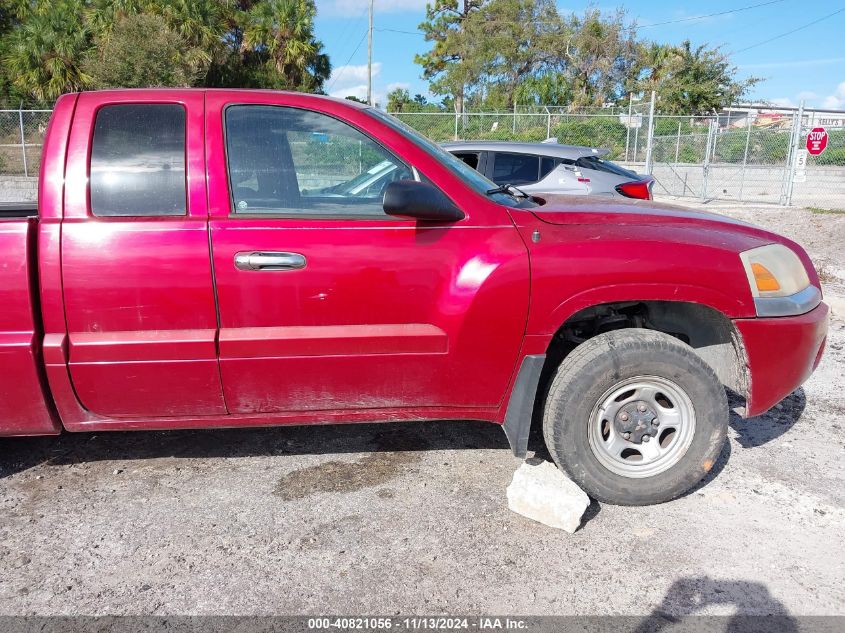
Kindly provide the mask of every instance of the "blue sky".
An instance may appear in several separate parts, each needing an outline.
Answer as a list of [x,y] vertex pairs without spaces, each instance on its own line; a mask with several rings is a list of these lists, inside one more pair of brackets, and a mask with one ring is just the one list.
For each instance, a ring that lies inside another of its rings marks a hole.
[[[845,109],[845,11],[798,31],[767,43],[762,42],[845,8],[845,0],[779,0],[754,8],[709,18],[693,19],[703,15],[763,4],[767,0],[711,0],[707,2],[643,0],[633,0],[623,4],[591,3],[606,11],[621,6],[640,24],[640,36],[658,41],[676,43],[688,38],[695,44],[721,45],[725,51],[737,52],[732,56],[741,76],[753,75],[764,78],[749,97],[782,105],[796,105],[803,98],[809,107]],[[416,34],[418,25],[424,19],[426,0],[375,0],[374,67],[374,91],[378,102],[384,103],[386,93],[396,87],[407,88],[410,92],[428,95],[427,82],[420,78],[420,67],[413,63],[414,55],[429,48],[422,36]],[[366,37],[368,0],[317,0],[317,33],[330,56],[334,70],[326,86],[328,92],[337,96],[365,96],[367,49]],[[582,12],[590,3],[565,1],[559,3],[560,10]],[[655,24],[671,20],[685,20],[665,25]]]

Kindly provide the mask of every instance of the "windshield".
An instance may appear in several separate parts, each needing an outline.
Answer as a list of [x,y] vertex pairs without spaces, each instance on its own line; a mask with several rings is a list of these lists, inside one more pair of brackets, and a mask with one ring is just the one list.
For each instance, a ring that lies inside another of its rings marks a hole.
[[475,191],[486,196],[490,190],[497,190],[488,196],[498,203],[514,207],[537,206],[526,199],[520,199],[508,193],[501,191],[496,184],[468,165],[400,120],[374,108],[370,108],[364,111],[378,119],[409,138],[430,155],[446,167],[466,184]]

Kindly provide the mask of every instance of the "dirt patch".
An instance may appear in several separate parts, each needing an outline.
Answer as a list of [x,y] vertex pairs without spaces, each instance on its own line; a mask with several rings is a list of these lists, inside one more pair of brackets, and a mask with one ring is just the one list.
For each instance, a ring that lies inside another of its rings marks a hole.
[[318,493],[346,493],[382,485],[409,471],[409,466],[421,460],[418,452],[404,452],[400,453],[373,453],[353,462],[331,461],[294,471],[281,477],[273,493],[285,500],[302,499]]
[[411,437],[406,434],[396,434],[384,433],[376,437],[376,445],[382,450],[365,455],[354,461],[333,460],[293,471],[280,478],[273,493],[285,500],[293,500],[305,498],[322,493],[346,493],[381,486],[402,475],[414,471],[413,466],[421,460],[422,454],[419,449],[426,449],[425,441],[418,437]]

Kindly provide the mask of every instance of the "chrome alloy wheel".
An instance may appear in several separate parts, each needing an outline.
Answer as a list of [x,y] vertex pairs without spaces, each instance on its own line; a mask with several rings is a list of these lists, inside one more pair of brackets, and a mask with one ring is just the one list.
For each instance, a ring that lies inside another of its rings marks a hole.
[[603,466],[615,474],[630,478],[645,478],[664,472],[681,460],[692,442],[695,432],[695,411],[690,398],[682,388],[670,380],[655,376],[637,376],[620,382],[612,387],[598,400],[589,419],[588,438],[592,453]]

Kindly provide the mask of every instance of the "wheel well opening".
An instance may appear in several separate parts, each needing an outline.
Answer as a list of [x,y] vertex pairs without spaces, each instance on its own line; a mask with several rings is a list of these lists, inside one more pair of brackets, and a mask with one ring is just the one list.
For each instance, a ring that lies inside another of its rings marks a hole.
[[644,328],[666,333],[688,344],[714,371],[721,382],[735,393],[744,397],[747,393],[747,383],[745,355],[739,334],[731,321],[724,314],[710,307],[695,303],[663,301],[627,301],[592,306],[573,314],[556,332],[547,350],[546,361],[541,375],[534,416],[542,416],[547,391],[554,372],[569,353],[586,340],[609,331],[626,328]]

